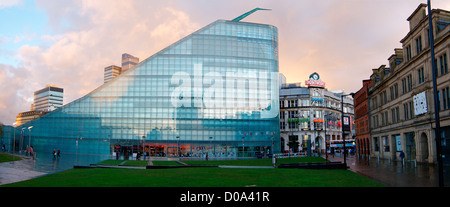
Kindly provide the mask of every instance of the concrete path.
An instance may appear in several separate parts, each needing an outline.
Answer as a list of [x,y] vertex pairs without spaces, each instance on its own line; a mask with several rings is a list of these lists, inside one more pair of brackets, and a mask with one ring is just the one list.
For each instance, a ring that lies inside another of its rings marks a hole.
[[8,162],[0,163],[0,185],[17,182],[26,180],[34,178],[48,174],[47,172],[40,172],[33,169],[29,167],[29,166],[33,165],[33,161],[29,159],[19,160],[21,161]]

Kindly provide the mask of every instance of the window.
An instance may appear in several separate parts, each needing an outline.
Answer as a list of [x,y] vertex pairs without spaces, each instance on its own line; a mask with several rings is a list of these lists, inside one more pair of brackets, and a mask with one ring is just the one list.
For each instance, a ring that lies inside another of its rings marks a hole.
[[383,138],[383,142],[384,152],[389,152],[390,150],[390,145],[389,138],[390,137],[386,136],[384,137]]
[[420,84],[424,82],[424,70],[425,69],[421,68],[419,69],[418,70],[418,83]]
[[409,45],[407,46],[406,47],[406,57],[407,61],[411,60],[411,46]]
[[407,90],[406,86],[407,88],[406,80],[404,77],[402,80],[402,92],[404,95],[407,91],[406,88]]
[[374,151],[379,151],[379,144],[378,137],[374,137],[373,139],[375,140],[373,140],[374,146]]
[[416,40],[416,50],[417,54],[421,54],[420,53],[422,50],[422,43],[421,36],[419,36]]
[[413,104],[414,106],[413,102],[409,102],[409,116],[412,120],[414,111]]
[[394,100],[394,88],[392,85],[390,88],[390,100]]
[[398,96],[398,84],[394,84],[394,98],[395,100]]
[[298,116],[298,111],[288,111],[289,115],[288,119],[289,118],[297,118]]
[[409,46],[406,46],[406,61],[412,60],[411,59],[411,45],[407,45]]
[[396,119],[395,114],[395,109],[391,109],[391,117],[392,123],[396,123],[396,120],[395,117]]
[[297,107],[298,105],[298,101],[296,100],[288,100],[288,107]]
[[442,107],[443,109],[444,110],[450,109],[450,96],[449,87],[442,89],[442,93],[443,99],[442,97],[443,105]]
[[436,110],[441,111],[441,103],[440,105],[441,101],[441,94],[439,90],[437,93],[438,99],[438,103],[440,103],[436,105],[438,105],[438,109]]
[[409,114],[409,108],[407,103],[405,103],[404,105],[403,103],[404,115],[404,120],[409,120],[410,119]]
[[374,97],[372,101],[373,108],[377,108],[378,106],[377,97]]
[[372,123],[373,128],[378,128],[378,124],[379,126],[378,121],[378,115],[376,115],[372,117],[373,121],[373,125]]
[[407,86],[408,92],[412,90],[412,75],[411,74],[407,76]]
[[398,123],[399,121],[399,108],[397,107],[393,109],[391,109],[392,124],[393,123]]
[[440,66],[439,64],[440,68],[440,73],[441,71],[440,75],[444,75],[444,74],[448,73],[447,59],[447,55],[445,54],[439,57]]
[[389,124],[388,119],[388,111],[385,111],[385,126]]

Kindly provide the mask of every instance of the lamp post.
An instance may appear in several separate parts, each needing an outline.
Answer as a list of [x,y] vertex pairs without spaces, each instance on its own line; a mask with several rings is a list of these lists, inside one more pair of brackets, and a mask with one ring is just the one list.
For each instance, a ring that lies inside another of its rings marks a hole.
[[145,160],[146,153],[145,152],[145,135],[142,136],[143,148],[143,160]]
[[325,114],[324,119],[325,117],[324,123],[325,131],[324,129],[325,143],[325,148],[326,160],[328,160],[328,154],[327,152],[328,146],[326,130],[327,128],[327,123],[329,119],[329,116],[333,113],[327,113],[329,114]]
[[177,136],[176,135],[177,141],[177,151],[178,157],[180,157],[180,153],[179,142],[179,138],[181,137]]
[[76,162],[78,165],[78,149],[79,139],[80,141],[84,138],[82,137],[78,137],[78,136],[77,134],[76,147]]
[[242,137],[243,151],[243,158],[245,155],[245,150],[244,141],[245,137]]
[[111,156],[113,151],[111,151],[111,135],[108,135],[109,147],[109,149],[107,149],[111,152],[108,154],[111,154]]
[[[211,136],[209,137],[210,141],[210,145],[213,146],[212,143],[212,141],[213,137]],[[216,148],[212,147],[213,148],[212,153],[214,156],[215,154],[215,149]]]
[[273,158],[273,156],[274,152],[273,154],[274,150],[274,147],[273,134],[275,132],[271,132],[271,138],[272,144],[271,153]]
[[20,148],[19,153],[21,153],[23,149],[24,135],[24,129],[27,129],[24,127],[22,128],[21,129],[21,140],[19,140],[19,144],[20,142],[21,144]]
[[343,97],[346,96],[354,96],[354,93],[349,93],[351,94],[342,94],[341,97],[341,123],[343,146],[344,162],[344,166],[347,167],[346,160],[346,146],[345,139],[344,122],[344,115],[343,104],[344,106]]
[[29,126],[31,127],[28,127],[29,133],[29,144],[28,146],[31,150],[31,128],[33,128],[33,126]]
[[16,122],[14,122],[13,125],[14,130],[13,141],[13,162],[14,160],[15,146],[15,134]]
[[439,99],[437,93],[437,79],[436,81],[437,73],[437,69],[435,59],[434,43],[432,19],[431,6],[430,0],[427,0],[428,10],[429,31],[430,51],[431,57],[430,61],[432,65],[432,75],[433,83],[434,97],[433,95],[434,103],[435,127],[436,125],[435,132],[436,152],[437,156],[438,174],[438,179],[439,187],[444,187],[443,176],[443,165],[442,160],[441,141],[440,126],[439,107]]

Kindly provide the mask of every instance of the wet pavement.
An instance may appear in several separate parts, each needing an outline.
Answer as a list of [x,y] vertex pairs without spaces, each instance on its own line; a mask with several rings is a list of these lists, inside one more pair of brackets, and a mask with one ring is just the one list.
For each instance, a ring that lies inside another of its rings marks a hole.
[[[374,158],[371,159],[353,156],[347,156],[347,163],[349,170],[365,176],[382,183],[390,187],[438,187],[438,172],[436,166],[410,162],[406,162],[404,166],[400,161],[392,161]],[[72,169],[74,165],[87,166],[94,163],[97,163],[103,160],[111,158],[110,156],[77,155],[73,154],[62,154],[60,158],[55,158],[49,153],[37,153],[36,159],[24,159],[19,161],[0,163],[0,185],[26,180],[49,174]],[[444,166],[444,187],[450,186],[450,166]],[[343,162],[343,157],[335,156],[328,156],[328,160],[333,161],[338,161]]]
[[[352,171],[370,178],[391,187],[438,187],[438,168],[434,165],[416,163],[412,161],[406,161],[404,164],[399,161],[391,161],[384,159],[373,158],[352,156],[347,156],[347,165],[351,171]],[[450,187],[450,166],[444,166],[443,170],[444,172],[444,187]],[[338,156],[333,157],[329,155],[328,158],[331,161],[338,161],[343,162],[343,158]]]
[[14,155],[24,158],[20,161],[6,162],[0,163],[0,185],[17,182],[30,179],[49,174],[63,171],[67,170],[72,169],[74,165],[87,166],[94,163],[97,163],[103,160],[111,158],[109,156],[87,155],[63,154],[59,157],[54,158],[52,154],[48,152],[36,152],[37,156],[34,160],[29,157],[19,153]]

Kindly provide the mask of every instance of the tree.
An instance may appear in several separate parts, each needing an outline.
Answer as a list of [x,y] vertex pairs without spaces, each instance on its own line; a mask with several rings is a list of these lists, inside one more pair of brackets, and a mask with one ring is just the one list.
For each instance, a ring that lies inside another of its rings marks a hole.
[[4,134],[3,127],[3,123],[0,123],[0,139]]

